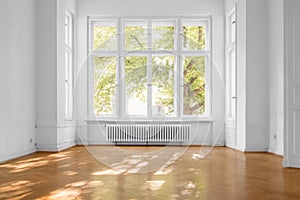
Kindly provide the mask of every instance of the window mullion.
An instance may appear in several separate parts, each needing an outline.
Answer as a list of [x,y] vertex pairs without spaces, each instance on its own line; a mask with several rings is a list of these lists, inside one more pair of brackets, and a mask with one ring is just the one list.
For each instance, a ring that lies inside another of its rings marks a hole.
[[175,95],[177,91],[177,99],[178,103],[176,105],[177,113],[176,111],[177,117],[181,119],[183,114],[183,79],[182,60],[182,40],[181,35],[182,31],[181,24],[181,20],[179,17],[177,20],[176,26],[177,48],[178,53],[177,60],[177,83],[176,81],[177,86],[175,91]]
[[[120,60],[121,52],[121,43],[122,37],[121,39],[121,34],[120,34],[122,30],[120,29],[122,28],[120,19],[118,17],[117,22],[117,48],[118,54],[117,52],[116,69],[116,97],[118,97],[122,96],[121,86],[122,86],[120,79],[122,77],[121,72],[121,58]],[[116,108],[116,115],[119,119],[122,114],[121,109],[121,104],[122,98],[115,98]]]
[[153,20],[149,19],[147,21],[147,43],[148,45],[147,50],[149,51],[147,55],[147,92],[147,116],[148,118],[152,118],[152,52],[151,54],[152,46],[152,21]]

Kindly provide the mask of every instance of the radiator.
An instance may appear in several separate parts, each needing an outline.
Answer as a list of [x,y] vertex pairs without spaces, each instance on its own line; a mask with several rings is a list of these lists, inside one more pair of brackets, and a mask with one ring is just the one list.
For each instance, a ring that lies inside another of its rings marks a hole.
[[145,144],[152,143],[185,143],[190,141],[190,130],[191,125],[185,124],[178,124],[180,125],[174,124],[120,124],[116,125],[114,124],[110,124],[106,126],[106,136],[108,141],[114,143],[147,143]]

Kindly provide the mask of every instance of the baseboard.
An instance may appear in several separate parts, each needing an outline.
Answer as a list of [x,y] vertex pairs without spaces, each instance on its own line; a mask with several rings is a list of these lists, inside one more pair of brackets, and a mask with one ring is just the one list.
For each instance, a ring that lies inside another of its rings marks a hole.
[[37,147],[37,151],[40,152],[57,152],[70,148],[77,145],[76,144],[74,141],[68,141],[70,142],[66,142],[58,144],[46,144],[38,145]]
[[107,141],[99,140],[94,140],[90,139],[86,141],[88,142],[85,144],[90,145],[109,145],[110,143],[110,145],[114,143],[112,143]]
[[227,142],[225,146],[232,149],[237,149],[236,145],[234,144],[228,143]]
[[226,148],[227,148],[231,149],[235,151],[242,152],[244,153],[245,151],[243,148],[239,147],[236,145],[231,145],[227,144],[229,145],[226,144]]
[[244,151],[245,152],[268,152],[268,148],[252,148],[246,147]]
[[275,151],[271,149],[269,149],[268,152],[275,155],[283,157],[283,154],[278,151]]
[[283,166],[285,167],[292,168],[300,168],[300,160],[296,160],[296,159],[289,160],[285,158],[284,158],[283,162]]
[[225,142],[218,142],[213,145],[219,147],[224,147],[225,146]]
[[24,156],[31,154],[36,152],[36,150],[37,149],[34,148],[24,151],[12,154],[6,156],[0,157],[0,163],[6,162],[10,160],[18,158]]
[[87,140],[77,139],[75,141],[76,145],[88,145],[88,141]]
[[37,147],[37,152],[58,152],[59,150],[57,145],[55,144],[38,144]]
[[58,151],[62,151],[69,148],[76,146],[76,145],[75,141],[68,141],[70,142],[66,142],[58,144]]
[[211,141],[193,141],[189,144],[191,145],[200,146],[211,146],[212,145]]

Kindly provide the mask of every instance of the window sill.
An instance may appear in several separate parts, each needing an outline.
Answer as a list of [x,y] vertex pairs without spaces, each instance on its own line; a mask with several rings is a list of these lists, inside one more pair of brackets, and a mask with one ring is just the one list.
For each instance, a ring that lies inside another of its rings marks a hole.
[[84,120],[88,123],[99,123],[103,124],[110,123],[142,123],[140,124],[145,123],[147,124],[154,123],[162,124],[167,123],[211,123],[215,121],[210,118],[196,119],[169,119],[161,120],[157,119],[152,120],[144,119],[132,119],[134,120],[128,119],[107,119],[103,118],[101,119],[90,119]]

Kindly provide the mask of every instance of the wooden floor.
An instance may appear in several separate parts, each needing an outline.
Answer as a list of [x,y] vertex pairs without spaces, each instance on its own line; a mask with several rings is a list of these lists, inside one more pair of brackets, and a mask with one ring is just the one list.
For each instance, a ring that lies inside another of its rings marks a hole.
[[241,153],[228,148],[214,147],[210,153],[206,148],[207,156],[199,151],[200,147],[128,147],[94,146],[88,147],[78,146],[59,153],[37,153],[5,163],[0,164],[0,199],[84,199],[133,200],[140,199],[144,200],[207,199],[254,199],[300,199],[300,169],[286,169],[282,167],[282,158],[271,154],[261,153]]

